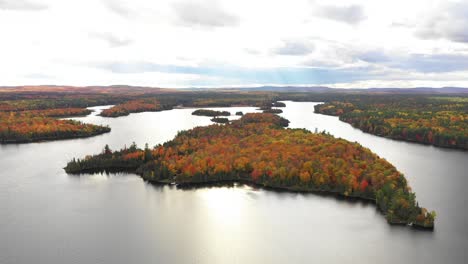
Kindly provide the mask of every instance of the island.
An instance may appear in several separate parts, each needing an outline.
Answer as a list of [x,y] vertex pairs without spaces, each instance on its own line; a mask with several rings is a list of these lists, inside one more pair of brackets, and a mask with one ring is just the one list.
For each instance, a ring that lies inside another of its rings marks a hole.
[[263,109],[263,113],[270,113],[277,114],[282,113],[284,112],[280,109],[273,108],[269,108],[267,109]]
[[283,112],[282,110],[277,108],[272,108],[275,107],[284,107],[286,106],[285,103],[276,101],[271,101],[273,102],[264,102],[262,106],[257,110],[260,110],[264,112],[262,113],[267,113],[278,114]]
[[224,124],[229,123],[229,119],[227,118],[217,117],[215,117],[209,120],[213,121],[212,122]]
[[229,116],[231,115],[230,112],[226,111],[218,111],[206,109],[199,109],[192,112],[192,115],[203,116],[213,117],[222,116]]
[[212,125],[179,132],[174,139],[153,148],[140,149],[134,144],[118,151],[112,151],[107,145],[100,154],[70,161],[65,168],[65,172],[73,174],[108,171],[123,171],[136,173],[149,182],[172,184],[180,186],[191,186],[199,184],[213,184],[231,182],[239,182],[269,188],[302,192],[323,192],[372,201],[385,216],[389,224],[400,224],[429,229],[434,228],[435,213],[420,207],[404,176],[391,164],[357,143],[350,142],[325,133],[313,133],[304,129],[285,129],[289,121],[271,113],[249,113],[227,125]]
[[136,100],[133,100],[120,104],[114,106],[108,109],[103,110],[100,115],[106,117],[116,117],[129,115],[130,113],[149,112],[153,112],[157,111],[168,110],[163,108],[158,100],[152,99],[140,99]]
[[274,107],[286,107],[286,104],[283,102],[282,102],[275,101],[271,103],[271,106]]

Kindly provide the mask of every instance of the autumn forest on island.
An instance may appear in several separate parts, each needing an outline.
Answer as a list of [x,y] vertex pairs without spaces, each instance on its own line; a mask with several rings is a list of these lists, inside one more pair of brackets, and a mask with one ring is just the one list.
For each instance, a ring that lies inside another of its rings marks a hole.
[[[289,121],[281,116],[289,101],[304,102],[321,102],[315,106],[314,112],[318,114],[336,116],[343,122],[372,135],[419,144],[463,150],[468,150],[468,98],[465,93],[415,92],[410,90],[380,92],[349,89],[297,91],[280,91],[264,89],[171,89],[124,86],[102,86],[80,87],[58,86],[24,86],[20,87],[0,87],[0,143],[8,144],[90,137],[112,132],[110,126],[85,123],[72,118],[91,115],[93,106],[109,106],[98,114],[102,119],[123,118],[133,113],[164,111],[189,108],[192,115],[212,121],[212,125],[181,131],[172,139],[163,144],[142,147],[122,141],[121,150],[114,150],[106,145],[101,153],[90,153],[85,157],[75,157],[65,166],[65,171],[71,175],[86,173],[115,172],[129,172],[138,174],[148,182],[161,184],[174,184],[180,187],[235,182],[276,190],[300,192],[328,193],[347,198],[367,200],[373,203],[389,223],[431,229],[435,226],[436,212],[420,206],[405,176],[386,160],[358,143],[335,137],[327,132],[288,128]],[[226,111],[225,107],[245,107],[255,107],[258,113],[245,113],[241,111]]]
[[388,222],[395,224],[410,224],[431,229],[434,225],[435,212],[429,212],[417,204],[415,195],[408,186],[405,178],[392,165],[356,143],[351,143],[341,139],[337,139],[327,133],[315,134],[303,129],[284,129],[288,121],[270,113],[250,114],[245,115],[239,120],[227,125],[212,125],[181,132],[172,140],[163,145],[152,148],[139,149],[134,145],[119,151],[113,151],[106,146],[101,154],[71,161],[67,165],[65,170],[70,173],[105,171],[130,171],[138,173],[146,180],[154,182],[185,184],[236,181],[252,183],[267,187],[297,191],[321,191],[337,193],[346,196],[373,200],[385,215]]

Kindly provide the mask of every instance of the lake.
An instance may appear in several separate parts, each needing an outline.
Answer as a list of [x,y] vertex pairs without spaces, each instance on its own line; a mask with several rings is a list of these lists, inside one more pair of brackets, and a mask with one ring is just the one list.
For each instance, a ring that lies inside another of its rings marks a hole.
[[[106,143],[115,150],[135,142],[141,147],[146,143],[153,146],[171,139],[181,130],[211,123],[210,117],[191,116],[192,109],[176,109],[162,112],[140,113],[118,118],[105,118],[96,115],[105,107],[92,107],[97,111],[88,116],[74,119],[96,124],[107,124],[113,129],[110,133],[89,138],[25,144],[0,145],[0,263],[189,263],[446,263],[464,263],[468,257],[468,201],[468,152],[439,148],[387,139],[364,133],[333,117],[313,113],[315,103],[286,102],[287,106],[281,115],[291,121],[290,127],[324,130],[338,137],[358,142],[392,163],[405,175],[416,194],[420,205],[438,213],[434,232],[415,230],[408,227],[390,226],[372,203],[350,201],[330,196],[269,191],[242,185],[181,190],[173,186],[160,186],[147,183],[134,174],[103,174],[67,175],[62,168],[73,158],[100,152]],[[217,110],[256,112],[252,107],[217,108]]]

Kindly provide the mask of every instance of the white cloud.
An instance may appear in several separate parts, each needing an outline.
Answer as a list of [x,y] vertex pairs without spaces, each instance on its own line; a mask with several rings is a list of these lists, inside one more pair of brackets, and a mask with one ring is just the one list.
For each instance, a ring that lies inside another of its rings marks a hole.
[[116,0],[102,0],[105,5],[109,10],[118,15],[125,17],[129,17],[134,15],[133,11],[127,5],[124,1]]
[[411,86],[427,83],[439,86],[443,84],[464,84],[468,79],[466,61],[468,57],[468,36],[466,31],[468,6],[465,1],[434,0],[430,6],[426,0],[372,0],[298,0],[292,1],[270,0],[157,0],[88,0],[74,1],[52,0],[0,0],[0,77],[0,85],[32,83],[74,84],[78,85],[118,83],[157,86],[199,86],[266,84],[351,84],[369,86],[378,83]]
[[315,14],[324,18],[335,20],[351,24],[357,24],[366,19],[366,15],[365,14],[362,6],[358,5],[340,6],[336,6],[325,5],[321,6],[316,6]]
[[107,32],[91,32],[90,35],[92,37],[103,40],[104,41],[111,47],[117,47],[126,46],[132,43],[132,40],[128,38],[118,36],[114,34]]
[[29,11],[42,10],[47,8],[47,5],[43,4],[42,5],[39,1],[19,0],[0,0],[0,10],[18,10]]
[[417,34],[419,37],[427,39],[436,39],[443,38],[457,42],[461,42],[468,43],[468,32],[467,28],[468,22],[468,2],[464,1],[458,2],[446,2],[439,5],[436,10],[431,11],[423,21],[418,29]]
[[287,40],[289,41],[284,41],[282,45],[274,50],[274,53],[281,55],[289,55],[298,56],[302,55],[303,56],[311,53],[314,49],[314,45],[311,41],[307,40],[302,41],[300,40]]
[[219,2],[215,0],[182,0],[176,2],[172,5],[176,14],[178,18],[178,22],[182,25],[192,27],[196,26],[207,27],[215,27],[234,26],[239,23],[238,17],[234,15],[223,9]]

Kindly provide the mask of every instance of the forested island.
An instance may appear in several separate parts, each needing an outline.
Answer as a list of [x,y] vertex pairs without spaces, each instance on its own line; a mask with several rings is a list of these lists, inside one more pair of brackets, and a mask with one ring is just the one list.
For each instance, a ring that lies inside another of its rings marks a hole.
[[286,107],[286,104],[282,102],[274,101],[272,102],[266,102],[257,110],[261,110],[263,113],[267,113],[278,114],[283,112],[281,109],[272,107]]
[[151,112],[167,110],[171,108],[165,109],[163,108],[158,100],[152,99],[139,99],[137,100],[133,100],[120,104],[114,106],[108,109],[103,110],[100,115],[106,117],[116,117],[129,115],[131,113],[147,112]]
[[205,109],[199,109],[192,112],[192,115],[203,116],[215,117],[222,116],[229,116],[231,115],[229,111],[220,111]]
[[386,97],[363,97],[339,101],[333,101],[315,106],[315,112],[330,115],[339,116],[340,120],[348,123],[355,127],[372,134],[389,138],[427,144],[442,147],[458,148],[468,150],[468,98],[464,97],[413,97],[409,96],[405,98],[388,96]]
[[270,113],[277,114],[282,113],[284,112],[280,109],[272,108],[268,108],[264,109],[259,109],[263,111],[263,113]]
[[175,183],[179,185],[191,185],[200,183],[239,182],[254,184],[265,187],[305,192],[324,192],[340,194],[346,197],[355,197],[374,201],[379,209],[384,213],[388,222],[392,224],[410,224],[416,227],[434,228],[435,213],[420,207],[404,176],[391,164],[357,143],[352,143],[332,136],[326,133],[312,133],[304,129],[285,129],[289,121],[276,115],[264,113],[253,114],[249,113],[227,125],[211,125],[180,132],[173,140],[151,148],[140,149],[134,144],[119,151],[112,151],[107,145],[102,153],[82,159],[74,159],[65,166],[66,173],[78,173],[108,171],[122,171],[135,172],[148,181],[162,183]]
[[210,119],[211,121],[216,123],[225,124],[230,122],[228,118],[218,117],[212,117],[214,118]]

